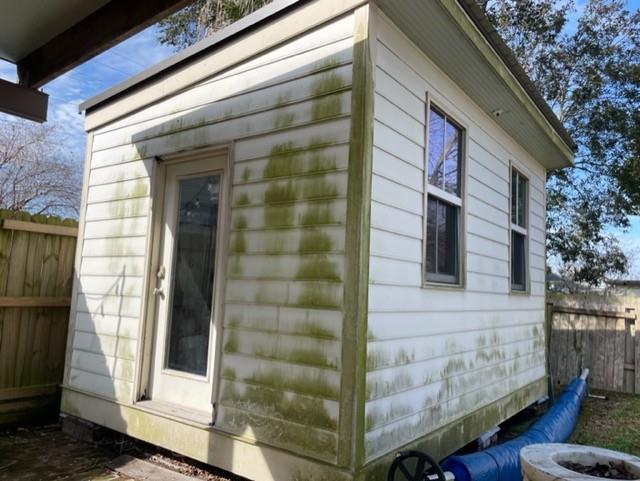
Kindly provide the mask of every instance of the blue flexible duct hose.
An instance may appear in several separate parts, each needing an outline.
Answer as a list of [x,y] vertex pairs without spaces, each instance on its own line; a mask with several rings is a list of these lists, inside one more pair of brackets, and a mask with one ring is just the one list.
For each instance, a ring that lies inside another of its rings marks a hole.
[[456,481],[522,481],[519,455],[522,448],[530,444],[564,442],[572,433],[577,422],[581,401],[585,397],[587,388],[586,381],[580,378],[576,378],[572,381],[546,414],[533,424],[527,432],[512,440],[477,453],[461,456],[452,456],[443,463],[443,470],[453,472]]

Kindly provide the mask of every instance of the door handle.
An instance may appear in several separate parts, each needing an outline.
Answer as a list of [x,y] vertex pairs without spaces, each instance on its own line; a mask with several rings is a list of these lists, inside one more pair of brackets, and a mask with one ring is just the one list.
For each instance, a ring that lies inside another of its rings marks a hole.
[[161,288],[157,287],[153,289],[153,294],[157,296],[161,296],[164,297],[164,292],[163,288]]

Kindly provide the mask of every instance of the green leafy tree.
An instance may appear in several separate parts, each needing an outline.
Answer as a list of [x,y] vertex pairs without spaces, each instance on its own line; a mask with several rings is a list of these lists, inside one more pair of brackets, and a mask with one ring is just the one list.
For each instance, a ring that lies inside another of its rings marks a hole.
[[159,39],[161,43],[172,46],[177,51],[189,46],[222,28],[240,19],[271,1],[272,0],[198,0],[171,16],[161,21]]
[[496,28],[578,145],[574,167],[550,173],[547,182],[548,207],[547,224],[547,251],[550,262],[564,276],[578,283],[596,285],[606,277],[619,276],[627,271],[628,260],[616,239],[609,233],[613,227],[624,228],[629,227],[629,216],[640,214],[640,12],[628,12],[622,0],[588,0],[580,10],[573,0],[490,0],[479,2]]

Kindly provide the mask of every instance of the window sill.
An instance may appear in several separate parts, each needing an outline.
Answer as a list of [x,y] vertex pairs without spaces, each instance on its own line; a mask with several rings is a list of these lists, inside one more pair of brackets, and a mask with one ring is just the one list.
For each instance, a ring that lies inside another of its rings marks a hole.
[[465,289],[465,285],[461,283],[455,284],[442,282],[432,281],[424,281],[422,285],[422,289],[431,289],[454,290],[459,291]]

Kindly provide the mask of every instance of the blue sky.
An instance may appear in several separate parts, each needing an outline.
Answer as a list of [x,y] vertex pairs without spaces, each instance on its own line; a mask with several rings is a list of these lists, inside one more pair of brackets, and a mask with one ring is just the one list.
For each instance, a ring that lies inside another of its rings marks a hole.
[[[157,40],[157,26],[152,26],[105,52],[70,71],[45,86],[43,90],[50,95],[49,114],[49,121],[59,124],[67,139],[68,144],[80,162],[83,156],[85,140],[82,115],[78,113],[78,105],[83,101],[159,62],[173,53],[171,48],[161,45]],[[632,261],[631,275],[640,279],[640,217],[636,216],[631,219],[631,228],[626,232],[615,230],[610,231],[619,239]],[[0,60],[0,78],[15,81],[15,69],[13,65]],[[627,5],[630,10],[640,9],[640,0],[627,0]],[[576,0],[578,10],[583,6],[586,0]],[[579,14],[575,11],[574,18]],[[0,114],[1,121],[4,114]]]

